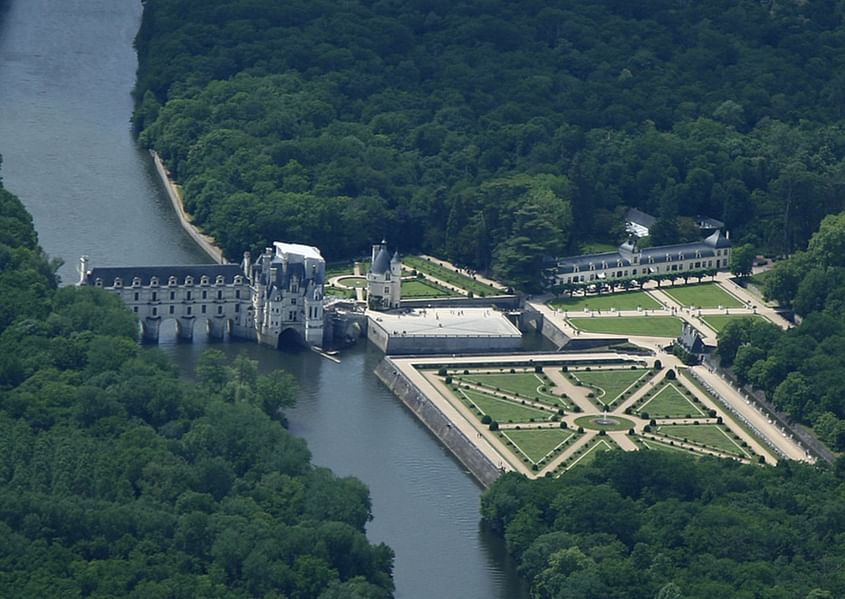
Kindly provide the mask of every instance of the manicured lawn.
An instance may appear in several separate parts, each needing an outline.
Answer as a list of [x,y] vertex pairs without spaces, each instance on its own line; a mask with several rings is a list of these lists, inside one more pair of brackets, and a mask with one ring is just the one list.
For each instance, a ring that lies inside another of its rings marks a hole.
[[402,259],[405,266],[430,275],[440,280],[454,285],[479,296],[490,295],[498,295],[503,293],[503,292],[457,272],[416,256],[407,256]]
[[596,400],[603,406],[609,406],[616,402],[620,395],[648,372],[646,369],[595,370],[589,371],[581,370],[569,372],[585,385],[596,389]]
[[540,396],[539,387],[548,385],[534,373],[516,372],[518,373],[503,373],[499,374],[489,373],[471,373],[468,375],[458,375],[458,379],[493,388],[497,388],[502,391],[520,395],[524,397],[531,397]]
[[653,316],[619,317],[610,316],[606,317],[589,317],[569,318],[568,320],[572,326],[586,332],[630,336],[668,337],[672,338],[680,336],[682,329],[682,321],[676,317],[666,316]]
[[731,321],[743,318],[764,319],[761,315],[746,314],[744,315],[739,314],[737,315],[708,315],[700,317],[702,320],[718,333]]
[[751,457],[750,453],[741,447],[721,425],[665,425],[658,427],[657,432],[677,439],[687,439],[691,442],[696,443],[742,457]]
[[647,293],[642,291],[607,293],[599,295],[594,295],[567,297],[551,300],[548,304],[556,309],[572,312],[582,311],[586,308],[590,310],[609,310],[613,307],[617,310],[635,310],[639,307],[646,309],[658,309],[663,306]]
[[355,299],[355,291],[347,289],[342,289],[335,287],[326,286],[324,289],[324,293],[329,296],[334,297],[346,299]]
[[609,451],[616,449],[616,446],[610,441],[604,438],[599,438],[590,444],[582,455],[576,458],[577,461],[573,461],[569,466],[585,465],[593,462],[599,453]]
[[523,405],[507,400],[495,398],[488,395],[467,389],[460,389],[456,392],[464,401],[476,406],[482,413],[487,415],[499,422],[527,422],[531,419],[540,420],[547,420],[553,416],[551,412]]
[[651,398],[638,408],[637,413],[644,412],[648,414],[650,418],[682,418],[688,415],[693,416],[704,416],[704,412],[684,395],[674,384],[668,384],[661,389]]
[[456,295],[448,290],[432,283],[421,280],[403,280],[401,283],[401,294],[402,298],[419,298],[438,297]]
[[692,306],[701,308],[734,307],[743,307],[744,305],[740,300],[726,291],[717,283],[710,282],[706,283],[687,285],[680,287],[665,287],[661,290],[674,299],[683,306]]
[[337,280],[338,285],[345,285],[346,287],[357,288],[367,288],[367,281],[365,277],[348,276]]
[[565,429],[554,429],[514,430],[513,429],[502,431],[504,435],[514,443],[532,462],[536,463],[553,451],[566,441],[579,436],[575,432]]
[[680,447],[658,442],[651,439],[639,439],[640,444],[647,449],[669,453],[676,453],[680,452],[692,456],[700,455],[690,450]]

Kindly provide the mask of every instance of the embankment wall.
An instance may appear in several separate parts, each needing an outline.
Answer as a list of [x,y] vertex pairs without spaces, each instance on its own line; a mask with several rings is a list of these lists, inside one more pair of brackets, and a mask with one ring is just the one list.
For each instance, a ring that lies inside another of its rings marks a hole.
[[486,457],[465,434],[453,425],[450,421],[426,395],[395,366],[390,358],[385,357],[376,368],[375,374],[427,427],[455,456],[480,483],[486,487],[492,484],[501,474],[499,468]]

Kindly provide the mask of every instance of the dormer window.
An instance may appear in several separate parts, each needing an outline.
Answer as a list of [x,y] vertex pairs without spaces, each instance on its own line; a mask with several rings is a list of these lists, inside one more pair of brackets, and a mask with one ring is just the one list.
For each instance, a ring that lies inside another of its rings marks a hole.
[[177,278],[174,276],[170,276],[168,280],[168,286],[176,286],[177,284]]
[[224,283],[224,277],[221,275],[217,275],[215,283],[217,285],[223,285]]
[[134,277],[132,283],[132,287],[139,287],[141,284],[141,279],[138,277]]
[[103,282],[102,278],[98,277],[95,280],[95,286],[97,287],[101,287],[103,286]]
[[156,287],[159,286],[159,281],[158,277],[152,276],[150,282],[150,286]]
[[201,277],[201,281],[200,284],[204,286],[209,284],[209,280],[208,276],[204,275]]
[[188,286],[192,286],[194,283],[193,277],[189,275],[185,277],[185,285]]
[[243,284],[243,277],[239,275],[236,275],[234,279],[234,283],[235,285],[239,285]]

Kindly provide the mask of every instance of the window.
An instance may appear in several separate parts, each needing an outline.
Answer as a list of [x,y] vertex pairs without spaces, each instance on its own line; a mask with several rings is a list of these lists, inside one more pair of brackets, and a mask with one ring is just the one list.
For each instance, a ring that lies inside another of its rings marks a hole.
[[385,287],[384,289],[384,293],[387,294],[391,293],[390,292],[390,288],[389,287]]
[[157,308],[153,307],[155,308],[152,308],[152,314],[153,316],[157,316]]
[[203,300],[207,299],[207,292],[208,291],[204,290],[202,292],[202,298]]
[[191,300],[192,298],[192,293],[191,291],[187,291],[186,294],[186,298],[187,300]]
[[138,308],[136,305],[133,309],[135,313],[138,313]]
[[240,304],[235,304],[234,310],[236,314],[240,312]]
[[157,292],[152,292],[152,301],[157,301]]
[[236,290],[235,291],[235,298],[238,299],[240,298],[240,290],[238,289]]
[[169,305],[169,312],[170,314],[174,314],[175,307],[171,305],[170,307]]
[[217,313],[218,315],[223,313],[223,306],[218,306],[217,309]]
[[175,299],[175,292],[173,291],[172,290],[169,294],[170,301]]
[[192,312],[192,310],[191,306],[188,306],[186,310],[186,314],[190,316]]
[[139,294],[140,293],[136,292],[134,294],[134,301],[138,301],[139,299]]
[[223,295],[223,294],[222,290],[218,290],[217,293],[217,299],[222,299]]
[[206,306],[204,303],[201,307],[201,313],[204,314],[206,313]]

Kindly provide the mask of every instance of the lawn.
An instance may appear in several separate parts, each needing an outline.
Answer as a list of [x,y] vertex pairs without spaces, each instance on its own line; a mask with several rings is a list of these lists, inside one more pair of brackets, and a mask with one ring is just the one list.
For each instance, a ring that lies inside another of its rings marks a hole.
[[574,327],[586,332],[595,333],[632,336],[667,337],[673,338],[680,336],[682,329],[682,321],[676,317],[666,316],[609,317],[588,317],[568,318],[569,323]]
[[739,314],[735,315],[710,315],[702,316],[701,319],[715,331],[718,333],[731,321],[743,318],[751,318],[761,320],[759,319],[765,320],[762,316],[758,315],[744,314],[746,315]]
[[603,406],[609,406],[616,402],[622,393],[648,372],[646,369],[627,369],[625,370],[595,370],[587,371],[583,370],[571,371],[569,373],[585,385],[597,389],[596,400]]
[[662,451],[668,453],[676,453],[681,452],[693,456],[699,456],[694,451],[686,449],[682,447],[669,445],[665,443],[658,442],[651,439],[639,439],[639,443],[648,450]]
[[569,468],[579,465],[586,465],[594,461],[599,452],[603,452],[610,451],[616,448],[615,444],[604,438],[599,438],[591,444],[581,456],[575,458],[575,460],[569,466]]
[[365,277],[353,276],[347,276],[349,277],[344,277],[337,280],[337,284],[352,288],[367,288],[367,280]]
[[432,283],[421,280],[403,280],[401,283],[401,294],[402,298],[425,298],[449,296],[456,294],[444,288]]
[[335,287],[325,286],[324,291],[325,295],[338,298],[347,299],[355,299],[355,291],[347,289],[342,289]]
[[689,415],[693,417],[698,416],[705,416],[704,412],[684,395],[674,384],[669,384],[660,389],[656,394],[637,409],[638,413],[647,413],[650,418],[681,418]]
[[472,404],[480,410],[482,414],[486,414],[498,422],[527,422],[531,419],[540,420],[547,420],[553,416],[551,412],[523,405],[507,400],[495,398],[479,392],[468,389],[460,389],[456,392],[465,401]]
[[632,291],[630,292],[621,292],[582,296],[568,297],[551,300],[548,304],[555,309],[568,311],[599,310],[609,310],[613,307],[617,310],[635,310],[639,308],[648,309],[659,309],[663,306],[655,299],[644,291]]
[[456,375],[456,380],[464,381],[524,397],[541,401],[565,408],[570,406],[566,402],[549,391],[543,392],[538,389],[544,385],[548,391],[550,383],[542,379],[534,373],[517,373],[503,373],[499,374],[479,373],[467,375]]
[[657,432],[676,439],[686,439],[690,442],[702,445],[741,457],[751,457],[750,453],[741,447],[721,425],[665,425],[658,427]]
[[510,429],[501,432],[520,449],[519,450],[535,464],[561,446],[565,442],[578,436],[576,433],[567,429],[555,428],[551,429],[517,430]]
[[515,373],[472,373],[468,375],[457,375],[460,380],[498,389],[525,397],[535,397],[540,395],[538,388],[549,384],[533,373]]
[[710,282],[698,284],[688,285],[680,287],[663,287],[662,291],[684,306],[692,306],[700,308],[735,307],[744,307],[744,304],[737,298],[726,291],[717,283]]
[[462,274],[419,257],[415,256],[407,256],[403,258],[403,263],[406,267],[411,268],[424,273],[472,293],[477,296],[494,295],[502,294],[503,292]]

